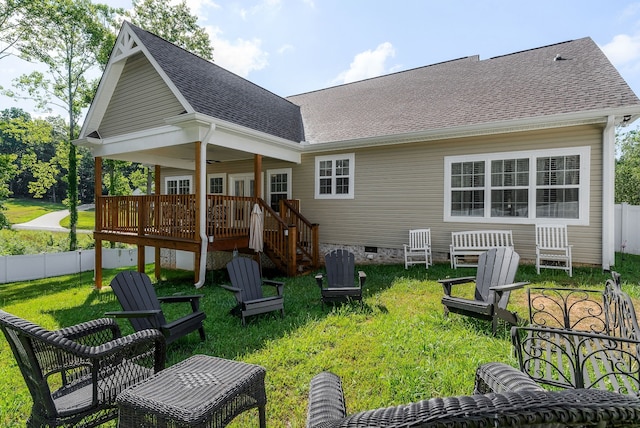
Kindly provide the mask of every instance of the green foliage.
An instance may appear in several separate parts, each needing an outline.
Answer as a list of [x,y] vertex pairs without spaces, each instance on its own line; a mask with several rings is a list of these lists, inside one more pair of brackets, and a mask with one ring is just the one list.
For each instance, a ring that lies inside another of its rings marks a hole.
[[[79,120],[81,116],[82,109],[88,106],[97,87],[98,79],[88,80],[89,71],[105,66],[115,39],[115,35],[112,30],[115,25],[115,14],[119,11],[103,4],[94,4],[89,0],[44,0],[29,6],[25,13],[29,18],[31,27],[39,36],[18,41],[16,46],[25,60],[41,63],[48,68],[47,74],[36,71],[22,76],[13,83],[21,95],[5,90],[6,95],[29,98],[35,101],[40,109],[46,110],[55,105],[61,108],[68,113],[68,130],[65,141],[70,142],[77,137]],[[69,164],[67,169],[69,210],[71,214],[70,240],[69,249],[74,251],[77,247],[76,229],[78,192],[77,183],[77,164],[76,147],[70,143],[68,153]]]
[[615,203],[621,203],[625,202],[634,205],[640,205],[640,133],[635,130],[626,133],[617,135],[616,142],[618,152],[620,156],[616,164],[615,177]]
[[127,16],[132,23],[161,37],[205,59],[213,60],[212,54],[213,50],[208,33],[202,28],[197,25],[197,17],[193,15],[184,0],[176,4],[162,0],[133,0],[133,9],[127,12]]
[[33,37],[34,34],[29,22],[28,15],[25,13],[27,9],[34,6],[38,0],[3,0],[0,4],[0,59],[4,58],[12,54],[12,48],[22,39]]
[[[5,229],[0,231],[0,255],[4,256],[9,255],[23,255],[60,252],[68,251],[69,243],[69,237],[67,233],[23,230],[17,230]],[[82,233],[78,235],[78,249],[87,249],[94,248],[95,244],[93,237],[89,234]]]
[[8,184],[9,180],[18,172],[15,163],[17,156],[13,154],[0,154],[0,229],[7,227],[10,223],[3,212],[5,210],[4,201],[11,193]]
[[[332,370],[343,378],[348,412],[352,412],[420,400],[424,398],[471,394],[475,370],[480,363],[501,361],[515,366],[508,328],[503,326],[496,337],[492,337],[489,323],[453,314],[445,319],[440,301],[443,291],[436,279],[473,274],[473,269],[451,270],[448,264],[437,264],[427,270],[418,266],[405,270],[402,265],[357,267],[367,272],[364,307],[357,304],[322,307],[313,275],[291,278],[277,278],[285,281],[285,318],[273,313],[250,317],[245,328],[229,311],[236,305],[233,295],[215,285],[228,282],[223,271],[207,274],[207,285],[196,292],[204,294],[201,304],[207,314],[205,325],[208,340],[200,342],[197,333],[170,344],[167,365],[172,365],[194,354],[203,354],[263,365],[267,370],[267,426],[305,426],[309,380],[322,370]],[[109,287],[94,291],[91,273],[41,280],[0,285],[0,308],[51,329],[102,317],[105,311],[121,310]],[[13,427],[23,426],[30,410],[31,398],[4,339],[0,339],[0,426]],[[533,286],[560,286],[600,288],[608,276],[597,267],[577,267],[571,279],[564,272],[547,270],[537,276],[533,265],[524,265],[518,271],[517,280],[530,280]],[[158,296],[194,293],[192,272],[163,271],[162,281],[156,285]],[[640,269],[640,256],[625,255],[623,262],[617,254],[616,267],[624,268],[623,286],[636,300],[640,297],[631,285],[637,283]],[[526,289],[512,292],[510,308],[526,317]],[[252,411],[238,416],[229,427],[255,427],[257,414]],[[164,306],[167,318],[172,319],[191,310],[189,304]],[[124,335],[133,332],[128,322],[120,320]],[[104,280],[106,285],[117,272],[104,270]],[[146,267],[152,278],[153,265]]]

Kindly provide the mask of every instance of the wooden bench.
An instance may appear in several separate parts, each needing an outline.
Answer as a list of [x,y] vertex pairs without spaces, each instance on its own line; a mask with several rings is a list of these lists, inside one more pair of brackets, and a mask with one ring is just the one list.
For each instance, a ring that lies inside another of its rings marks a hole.
[[555,388],[595,388],[633,395],[640,395],[640,352],[639,329],[633,304],[628,295],[621,290],[619,276],[614,273],[613,278],[607,281],[604,291],[558,288],[529,288],[530,326],[512,328],[512,340],[520,370],[538,383]]
[[514,247],[513,239],[511,230],[481,230],[477,231],[468,231],[452,232],[452,241],[450,247],[451,268],[464,267],[477,267],[477,257],[491,248],[502,247]]

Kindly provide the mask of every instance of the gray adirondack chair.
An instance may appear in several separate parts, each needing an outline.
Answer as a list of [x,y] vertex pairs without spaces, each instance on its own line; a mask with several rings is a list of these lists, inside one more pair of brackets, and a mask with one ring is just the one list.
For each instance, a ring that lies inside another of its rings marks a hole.
[[[203,295],[181,295],[158,297],[149,277],[144,273],[133,271],[124,271],[117,274],[110,284],[124,311],[107,312],[105,315],[118,318],[128,318],[136,331],[152,328],[162,331],[168,344],[198,329],[202,341],[206,340],[203,324],[206,314],[199,309],[199,302]],[[165,317],[160,303],[178,303],[188,301],[191,305],[191,312],[175,320],[168,322]]]
[[[262,279],[260,275],[259,265],[255,260],[245,257],[236,257],[226,265],[232,286],[225,285],[221,285],[221,287],[233,292],[236,299],[242,320],[242,326],[246,324],[245,318],[249,316],[274,311],[280,311],[282,317],[284,317],[284,282]],[[275,287],[277,295],[269,296],[265,296],[262,289],[262,285],[266,285]]]
[[352,300],[358,300],[362,302],[362,292],[366,279],[366,274],[362,271],[358,271],[358,279],[356,283],[355,270],[355,259],[354,254],[346,250],[341,249],[337,249],[330,252],[325,255],[326,278],[326,285],[323,274],[319,274],[315,277],[318,285],[321,291],[322,304],[330,302],[338,302]]
[[[450,312],[492,321],[492,331],[495,336],[498,320],[501,319],[511,324],[517,324],[517,314],[506,310],[511,291],[525,286],[529,282],[522,282],[514,283],[515,276],[519,262],[519,255],[510,247],[501,247],[492,249],[479,255],[477,273],[476,277],[467,277],[439,280],[443,287],[445,294],[442,299],[446,315]],[[475,283],[475,296],[474,300],[451,296],[452,285],[464,284]]]

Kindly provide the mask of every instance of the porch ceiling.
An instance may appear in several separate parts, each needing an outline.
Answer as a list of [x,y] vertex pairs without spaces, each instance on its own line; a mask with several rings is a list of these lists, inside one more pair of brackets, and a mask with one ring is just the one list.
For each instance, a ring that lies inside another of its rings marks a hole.
[[[116,154],[107,157],[115,159],[123,160],[145,164],[180,168],[183,169],[195,170],[195,165],[196,143],[186,143],[172,146],[160,147],[145,150]],[[210,144],[207,144],[206,159],[209,162],[224,162],[244,160],[252,160],[255,154],[243,151]]]

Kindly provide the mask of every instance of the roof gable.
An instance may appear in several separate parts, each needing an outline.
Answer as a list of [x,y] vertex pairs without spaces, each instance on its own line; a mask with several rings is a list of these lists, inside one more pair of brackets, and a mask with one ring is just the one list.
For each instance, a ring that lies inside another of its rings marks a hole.
[[153,58],[184,98],[192,107],[194,112],[200,113],[291,141],[299,142],[304,140],[302,122],[298,106],[214,64],[129,23],[131,28]]
[[[312,143],[351,140],[465,126],[471,126],[497,122],[629,106],[639,107],[640,101],[599,48],[589,37],[577,40],[515,53],[480,61],[474,56],[290,97],[288,99],[301,107],[307,140]],[[553,60],[559,55],[565,60]]]

